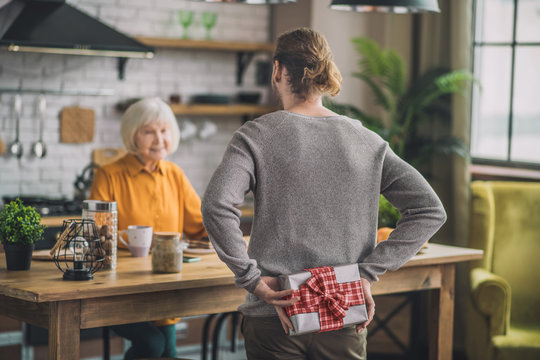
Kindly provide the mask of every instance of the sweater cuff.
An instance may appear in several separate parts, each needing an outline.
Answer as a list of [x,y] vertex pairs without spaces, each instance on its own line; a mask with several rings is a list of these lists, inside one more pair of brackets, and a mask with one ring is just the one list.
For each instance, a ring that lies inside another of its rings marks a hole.
[[260,276],[256,276],[247,283],[248,284],[244,283],[242,287],[248,291],[248,292],[253,293],[258,284],[261,279],[261,277]]
[[359,264],[358,269],[359,267],[359,273],[361,278],[363,278],[367,280],[371,283],[378,281],[378,277],[375,275],[373,275],[368,272]]
[[243,288],[247,290],[248,292],[252,293],[255,289],[257,285],[261,278],[261,272],[256,266],[256,261],[254,264],[252,263],[248,266],[248,270],[240,276],[236,275],[235,278],[235,283],[237,287]]

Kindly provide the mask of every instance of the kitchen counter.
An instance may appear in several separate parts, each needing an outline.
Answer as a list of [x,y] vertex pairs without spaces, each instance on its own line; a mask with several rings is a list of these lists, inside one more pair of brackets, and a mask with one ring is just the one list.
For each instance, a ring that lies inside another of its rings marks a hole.
[[[61,227],[63,224],[63,220],[70,219],[81,219],[81,214],[66,214],[68,215],[54,216],[42,216],[41,223],[42,224],[48,227]],[[240,207],[241,213],[241,218],[249,218],[253,217],[254,213],[254,209],[251,207]]]

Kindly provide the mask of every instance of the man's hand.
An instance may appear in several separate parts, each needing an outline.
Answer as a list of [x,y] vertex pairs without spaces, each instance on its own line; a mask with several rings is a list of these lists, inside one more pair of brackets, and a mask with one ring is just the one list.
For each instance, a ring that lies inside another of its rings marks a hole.
[[253,293],[265,302],[274,306],[281,322],[284,331],[288,334],[289,330],[294,330],[293,326],[282,307],[290,306],[296,303],[300,298],[294,297],[288,300],[283,300],[282,298],[293,294],[294,290],[290,289],[286,290],[279,290],[279,285],[276,277],[272,277],[262,276]]
[[356,332],[359,333],[366,328],[373,319],[375,312],[375,303],[372,296],[371,291],[371,283],[367,279],[361,278],[361,281],[363,289],[368,318],[366,322],[356,325]]

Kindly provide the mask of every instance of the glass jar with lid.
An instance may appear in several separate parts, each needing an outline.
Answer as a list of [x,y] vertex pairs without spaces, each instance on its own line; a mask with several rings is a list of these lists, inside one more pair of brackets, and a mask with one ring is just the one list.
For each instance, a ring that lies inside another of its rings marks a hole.
[[83,203],[82,218],[94,220],[100,239],[101,245],[104,251],[105,255],[102,269],[116,269],[117,257],[117,238],[118,234],[117,225],[117,203],[113,202],[94,200],[85,200]]
[[181,271],[182,267],[182,250],[180,242],[181,234],[176,232],[154,232],[152,252],[152,271],[156,273],[176,273]]

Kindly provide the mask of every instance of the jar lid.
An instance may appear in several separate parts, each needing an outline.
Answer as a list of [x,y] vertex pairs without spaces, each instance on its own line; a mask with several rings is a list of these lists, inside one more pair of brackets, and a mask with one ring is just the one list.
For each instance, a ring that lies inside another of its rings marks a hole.
[[177,232],[154,232],[153,234],[155,239],[156,238],[163,240],[172,240],[177,239],[179,240],[181,236],[181,234]]
[[84,200],[83,203],[83,209],[85,210],[96,211],[116,211],[117,209],[117,203],[113,201],[113,202],[102,201],[98,200]]

